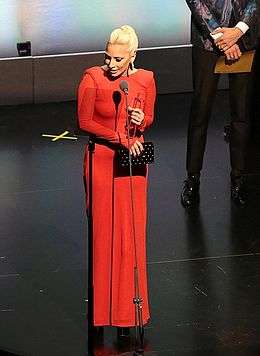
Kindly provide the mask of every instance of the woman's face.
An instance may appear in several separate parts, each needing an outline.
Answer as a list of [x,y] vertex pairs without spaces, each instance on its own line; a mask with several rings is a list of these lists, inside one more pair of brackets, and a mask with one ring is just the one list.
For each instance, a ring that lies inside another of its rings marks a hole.
[[130,54],[127,44],[108,44],[105,55],[105,64],[107,65],[108,69],[108,74],[113,78],[117,77],[121,75],[126,75],[130,63],[134,56]]

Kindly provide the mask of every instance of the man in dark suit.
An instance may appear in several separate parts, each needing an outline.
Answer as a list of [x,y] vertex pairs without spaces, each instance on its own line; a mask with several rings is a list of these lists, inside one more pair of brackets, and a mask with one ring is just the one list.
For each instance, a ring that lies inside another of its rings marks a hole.
[[[181,197],[181,201],[185,208],[193,206],[199,202],[200,173],[202,166],[206,142],[208,122],[210,117],[213,103],[217,89],[219,74],[214,73],[215,64],[220,55],[225,55],[227,60],[238,60],[243,52],[255,48],[257,40],[257,13],[255,0],[186,0],[192,14],[192,41],[193,45],[192,54],[194,92],[189,122],[186,165],[187,171],[187,178],[184,182]],[[234,73],[229,75],[229,81],[231,116],[230,154],[231,168],[231,198],[240,205],[245,203],[243,172],[245,168],[245,157],[249,127],[249,113],[248,100],[250,85],[251,73]]]

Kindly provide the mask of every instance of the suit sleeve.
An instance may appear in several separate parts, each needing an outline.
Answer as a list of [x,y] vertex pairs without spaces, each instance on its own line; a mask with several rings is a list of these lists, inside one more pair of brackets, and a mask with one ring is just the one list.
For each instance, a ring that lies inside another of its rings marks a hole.
[[219,23],[211,12],[208,6],[200,0],[186,0],[186,2],[191,11],[193,17],[195,21],[203,30],[205,32],[208,34],[212,32],[219,27],[221,27]]
[[138,128],[139,131],[144,132],[144,130],[151,126],[153,122],[154,118],[154,107],[156,95],[156,88],[154,78],[153,76],[147,88],[146,93],[145,101],[144,106],[144,121],[142,125]]
[[89,134],[94,135],[99,138],[104,139],[112,143],[121,143],[119,134],[111,129],[106,127],[101,124],[94,121],[93,116],[96,98],[97,89],[96,84],[94,79],[91,75],[87,73],[84,77],[79,86],[78,93],[78,117],[80,129],[84,130]]

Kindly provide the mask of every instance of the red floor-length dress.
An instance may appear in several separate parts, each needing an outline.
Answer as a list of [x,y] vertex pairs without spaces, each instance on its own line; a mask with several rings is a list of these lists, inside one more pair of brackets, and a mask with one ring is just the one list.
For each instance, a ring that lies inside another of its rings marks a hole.
[[[92,180],[93,192],[93,263],[94,297],[94,326],[110,325],[127,327],[135,325],[135,308],[133,303],[134,293],[134,251],[130,193],[130,181],[128,169],[119,168],[115,155],[116,150],[121,144],[126,143],[126,116],[124,95],[120,89],[120,81],[126,80],[129,86],[128,105],[141,107],[145,115],[144,123],[136,132],[140,140],[144,139],[141,133],[152,124],[155,96],[155,85],[152,72],[140,69],[128,76],[115,79],[108,78],[106,72],[100,67],[92,67],[86,71],[79,87],[78,100],[78,112],[80,128],[95,136],[96,140],[95,149],[93,155],[93,176]],[[146,229],[147,187],[147,168],[144,166],[133,171],[133,182],[135,226],[137,246],[137,262],[139,273],[140,294],[143,300],[143,317],[144,325],[149,319],[149,312],[147,286],[146,259]],[[86,151],[85,160],[85,172],[88,182],[88,154]]]

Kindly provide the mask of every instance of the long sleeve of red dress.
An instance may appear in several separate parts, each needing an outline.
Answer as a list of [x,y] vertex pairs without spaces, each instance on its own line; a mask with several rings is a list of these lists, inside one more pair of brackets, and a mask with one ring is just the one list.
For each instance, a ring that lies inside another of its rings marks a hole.
[[154,78],[152,76],[152,78],[147,88],[145,101],[144,108],[144,121],[141,126],[137,129],[142,132],[143,132],[151,126],[153,122],[154,118],[154,105],[156,93],[156,90]]
[[79,88],[78,101],[78,113],[80,128],[90,134],[94,135],[98,138],[104,139],[110,142],[114,143],[118,143],[120,142],[118,133],[115,131],[101,124],[96,122],[93,118],[94,109],[95,103],[97,96],[97,89],[96,84],[92,76],[88,72],[80,84]]

